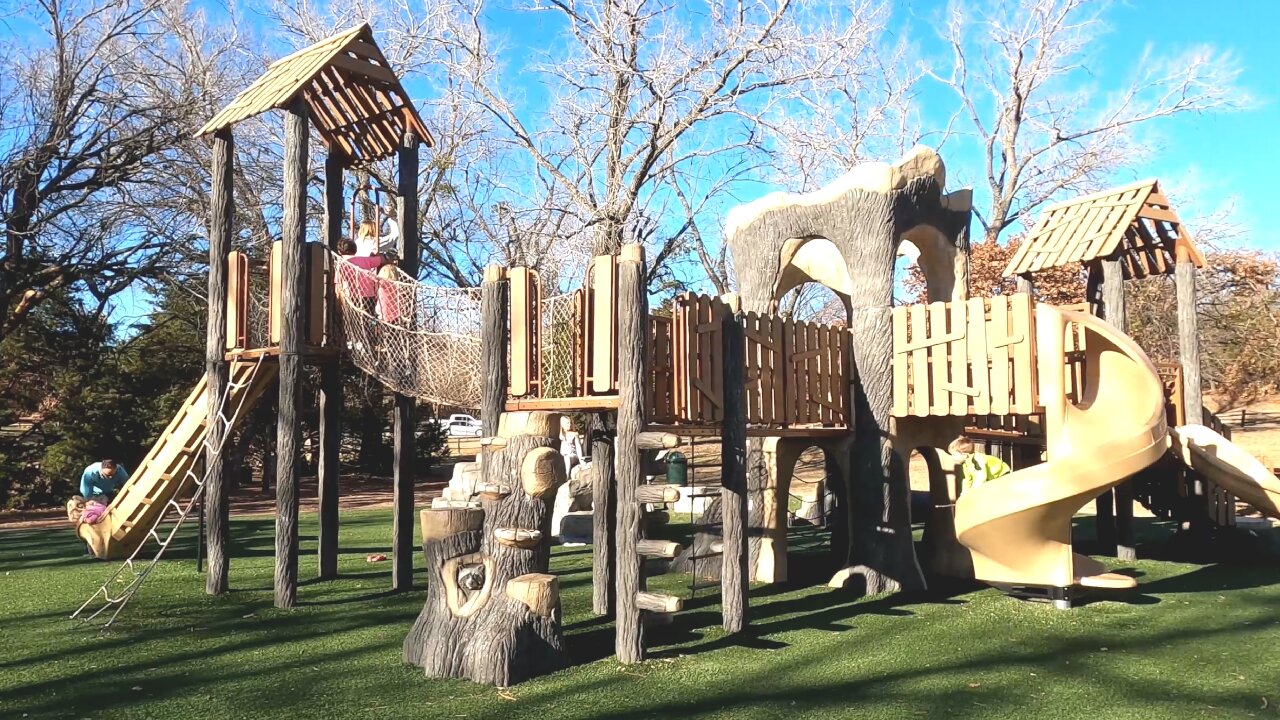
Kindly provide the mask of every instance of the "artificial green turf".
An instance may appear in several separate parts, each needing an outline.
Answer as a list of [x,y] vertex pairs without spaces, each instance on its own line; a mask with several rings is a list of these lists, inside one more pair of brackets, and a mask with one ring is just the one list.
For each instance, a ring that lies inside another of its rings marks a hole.
[[[559,548],[552,559],[563,590],[567,642],[577,666],[503,691],[462,681],[430,681],[400,662],[401,642],[421,605],[423,593],[388,594],[390,564],[366,564],[366,553],[387,551],[391,515],[384,510],[343,513],[341,580],[305,583],[299,590],[300,608],[285,612],[272,608],[272,524],[269,518],[235,519],[230,596],[206,597],[189,540],[161,565],[115,626],[101,633],[67,617],[115,566],[80,558],[81,547],[66,530],[0,532],[0,717],[221,718],[279,717],[464,718],[832,717],[891,718],[939,717],[1138,718],[1276,717],[1280,698],[1280,569],[1274,561],[1224,565],[1139,561],[1140,590],[1115,600],[1096,600],[1068,612],[1008,598],[990,589],[860,601],[824,587],[755,586],[751,598],[752,629],[746,636],[725,637],[714,598],[694,598],[672,627],[651,635],[651,661],[624,667],[612,659],[612,626],[590,615],[590,547]],[[302,578],[315,576],[314,543],[303,540]],[[315,516],[303,516],[302,537],[315,538]],[[682,579],[664,576],[655,585],[673,589]],[[798,573],[817,554],[795,556]]]

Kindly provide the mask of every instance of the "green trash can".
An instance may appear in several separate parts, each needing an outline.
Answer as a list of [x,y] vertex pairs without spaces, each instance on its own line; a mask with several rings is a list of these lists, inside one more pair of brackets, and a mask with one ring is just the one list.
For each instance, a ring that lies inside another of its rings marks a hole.
[[667,483],[673,485],[684,485],[687,483],[688,471],[687,459],[681,452],[671,452],[666,456],[667,474]]

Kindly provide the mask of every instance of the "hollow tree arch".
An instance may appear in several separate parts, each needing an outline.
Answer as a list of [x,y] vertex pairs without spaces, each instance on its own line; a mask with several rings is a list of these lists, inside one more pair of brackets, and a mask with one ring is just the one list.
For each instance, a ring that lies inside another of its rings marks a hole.
[[[820,190],[806,194],[775,193],[731,211],[725,235],[735,259],[751,257],[751,263],[738,263],[739,295],[744,311],[774,311],[781,289],[801,276],[821,282],[847,297],[854,373],[849,390],[853,418],[850,437],[833,445],[831,464],[849,484],[831,483],[844,510],[833,530],[833,550],[842,551],[845,568],[837,576],[843,583],[857,576],[868,594],[923,587],[923,578],[915,554],[910,532],[909,493],[904,464],[892,445],[892,320],[894,262],[900,240],[909,233],[936,270],[925,274],[945,298],[968,291],[961,259],[967,256],[971,197],[966,190],[944,196],[945,168],[940,157],[930,148],[916,147],[895,164],[871,163],[861,165]],[[762,489],[767,481],[761,439],[753,439],[748,450],[748,489]],[[762,504],[757,502],[750,513],[753,567],[759,552]],[[947,273],[937,271],[947,253],[952,257],[951,286],[943,292]]]

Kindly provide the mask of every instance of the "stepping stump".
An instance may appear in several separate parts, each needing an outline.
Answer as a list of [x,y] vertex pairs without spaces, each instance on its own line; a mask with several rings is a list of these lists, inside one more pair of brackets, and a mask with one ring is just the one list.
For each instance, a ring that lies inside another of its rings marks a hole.
[[557,577],[547,574],[550,550],[552,503],[557,489],[565,480],[564,463],[556,449],[560,416],[546,412],[504,413],[499,423],[499,442],[485,443],[480,491],[468,506],[434,508],[421,511],[421,526],[429,573],[426,603],[403,645],[404,661],[422,667],[428,677],[465,679],[503,687],[565,667]]

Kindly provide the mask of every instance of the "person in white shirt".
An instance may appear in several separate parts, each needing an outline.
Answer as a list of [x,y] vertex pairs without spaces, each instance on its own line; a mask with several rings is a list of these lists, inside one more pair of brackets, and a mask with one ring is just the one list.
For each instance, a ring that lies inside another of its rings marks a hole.
[[395,220],[389,218],[387,222],[389,231],[384,235],[379,235],[380,229],[373,222],[366,220],[359,225],[355,239],[356,251],[356,256],[368,257],[396,251],[396,242],[399,237],[399,227]]

